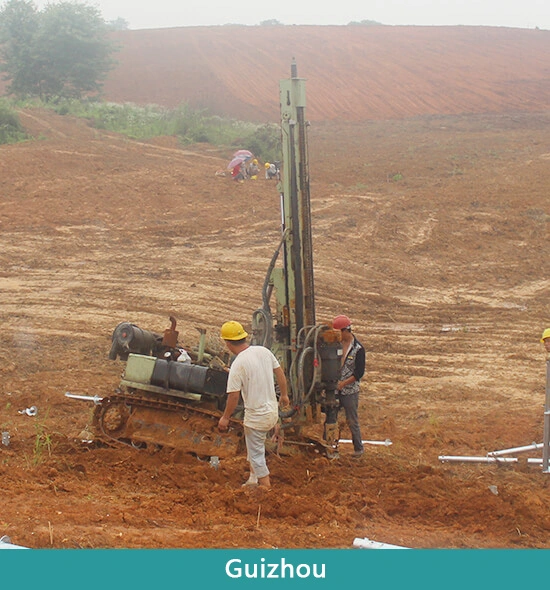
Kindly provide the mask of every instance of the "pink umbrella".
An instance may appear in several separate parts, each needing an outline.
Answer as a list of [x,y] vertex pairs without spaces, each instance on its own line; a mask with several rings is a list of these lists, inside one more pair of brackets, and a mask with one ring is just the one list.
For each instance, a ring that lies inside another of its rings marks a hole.
[[252,152],[251,152],[248,150],[238,150],[233,154],[233,158],[240,156],[246,156],[245,160],[246,159],[254,157],[253,156]]
[[251,156],[240,155],[238,156],[234,156],[230,163],[228,164],[227,169],[232,169],[236,166],[244,162],[249,159],[250,159]]

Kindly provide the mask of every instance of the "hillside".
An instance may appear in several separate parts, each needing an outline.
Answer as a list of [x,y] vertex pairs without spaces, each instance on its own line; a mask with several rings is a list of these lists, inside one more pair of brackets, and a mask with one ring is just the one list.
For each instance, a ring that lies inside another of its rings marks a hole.
[[116,32],[113,36],[121,48],[117,56],[118,65],[105,84],[105,98],[117,102],[154,103],[170,107],[186,102],[196,108],[208,108],[212,113],[261,122],[278,120],[278,81],[289,76],[291,59],[296,57],[299,75],[308,80],[308,116],[312,121],[327,120],[352,121],[401,118],[430,114],[494,113],[543,110],[550,105],[550,31],[486,27],[292,26],[260,27],[222,26]]
[[[122,320],[162,333],[171,314],[177,317],[181,340],[188,349],[198,343],[197,327],[205,327],[213,339],[226,319],[240,319],[249,330],[251,314],[261,303],[261,285],[279,237],[279,196],[274,185],[263,178],[240,185],[214,173],[227,162],[227,155],[202,145],[181,149],[171,137],[140,143],[48,111],[24,111],[21,122],[41,140],[0,147],[0,264],[0,316],[3,333],[0,349],[0,426],[12,436],[9,446],[0,445],[0,473],[4,500],[0,532],[17,544],[32,547],[347,548],[357,536],[410,547],[549,547],[548,476],[525,460],[514,466],[440,464],[439,455],[476,455],[542,441],[545,356],[538,338],[549,319],[548,195],[550,114],[441,116],[356,124],[314,123],[310,133],[312,211],[317,318],[322,322],[345,311],[367,351],[367,372],[361,388],[360,414],[364,439],[393,442],[392,446],[369,446],[362,460],[354,464],[344,443],[340,460],[331,462],[321,456],[267,457],[276,491],[268,498],[241,490],[246,464],[245,454],[221,461],[218,471],[191,454],[82,444],[79,433],[90,421],[92,405],[67,399],[63,393],[108,396],[116,389],[125,363],[108,359],[112,329]],[[21,412],[33,405],[39,409],[34,419]]]
[[[40,548],[349,548],[356,536],[414,548],[550,548],[549,475],[541,472],[536,449],[511,464],[442,463],[441,455],[481,456],[543,440],[546,356],[538,338],[550,320],[550,247],[548,239],[550,179],[549,32],[474,28],[221,27],[116,33],[125,46],[105,90],[109,100],[174,105],[183,101],[245,119],[278,121],[278,80],[288,76],[293,55],[307,81],[312,223],[317,321],[324,323],[340,312],[349,315],[368,356],[359,409],[363,438],[392,445],[367,444],[367,453],[357,462],[344,442],[338,461],[308,452],[294,456],[267,456],[275,491],[265,495],[241,488],[247,466],[244,454],[222,460],[216,470],[203,457],[152,446],[146,449],[82,441],[82,431],[90,425],[93,405],[66,398],[64,393],[108,397],[118,387],[125,363],[108,359],[113,327],[125,320],[160,334],[176,316],[181,342],[188,350],[197,346],[199,327],[215,342],[221,323],[237,318],[248,330],[280,232],[279,190],[262,177],[239,184],[220,174],[232,152],[204,144],[181,147],[173,136],[138,142],[48,110],[20,110],[21,122],[36,140],[0,146],[0,430],[11,437],[0,449],[3,506],[0,531],[18,545]],[[36,405],[35,417],[24,411]]]

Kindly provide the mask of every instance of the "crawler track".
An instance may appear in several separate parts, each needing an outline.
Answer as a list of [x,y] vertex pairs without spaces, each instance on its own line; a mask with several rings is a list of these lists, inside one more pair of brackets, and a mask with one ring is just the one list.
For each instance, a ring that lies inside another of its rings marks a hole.
[[241,421],[233,420],[228,433],[220,433],[216,427],[220,413],[204,407],[197,406],[195,402],[182,402],[170,399],[161,399],[157,396],[149,396],[141,392],[131,393],[120,392],[104,399],[95,409],[93,423],[96,436],[103,441],[110,444],[114,442],[136,446],[149,445],[166,446],[203,456],[229,457],[236,454],[244,448],[243,428]]

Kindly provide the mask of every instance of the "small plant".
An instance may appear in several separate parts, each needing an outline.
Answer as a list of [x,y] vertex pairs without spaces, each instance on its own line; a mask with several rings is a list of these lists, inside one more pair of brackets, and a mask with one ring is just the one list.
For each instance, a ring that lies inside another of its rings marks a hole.
[[25,459],[29,467],[34,467],[40,464],[44,461],[45,455],[51,456],[54,444],[53,442],[52,435],[48,432],[46,430],[44,423],[47,417],[47,413],[41,421],[35,421],[35,435],[32,459],[25,455]]
[[51,435],[46,432],[43,424],[36,422],[36,433],[33,454],[33,460],[32,462],[34,466],[41,464],[44,459],[44,453],[47,452],[48,456],[51,456],[52,448],[53,444]]
[[431,414],[429,417],[428,421],[431,428],[438,430],[440,425],[438,417]]
[[402,180],[403,179],[403,175],[399,172],[395,172],[397,173],[391,173],[387,175],[387,182],[398,182]]

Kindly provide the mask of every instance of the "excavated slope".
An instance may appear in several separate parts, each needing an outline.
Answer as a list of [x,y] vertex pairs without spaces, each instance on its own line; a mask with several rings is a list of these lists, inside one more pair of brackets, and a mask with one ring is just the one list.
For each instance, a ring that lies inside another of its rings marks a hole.
[[470,114],[544,110],[550,103],[550,31],[490,27],[296,26],[222,26],[218,27],[186,27],[157,30],[120,31],[113,35],[120,47],[117,66],[105,83],[105,98],[117,102],[153,103],[171,107],[184,103],[222,115],[253,121],[278,121],[278,81],[289,77],[292,58],[297,60],[298,74],[308,80],[308,116],[310,120],[339,120],[350,121],[396,119],[429,114]]

